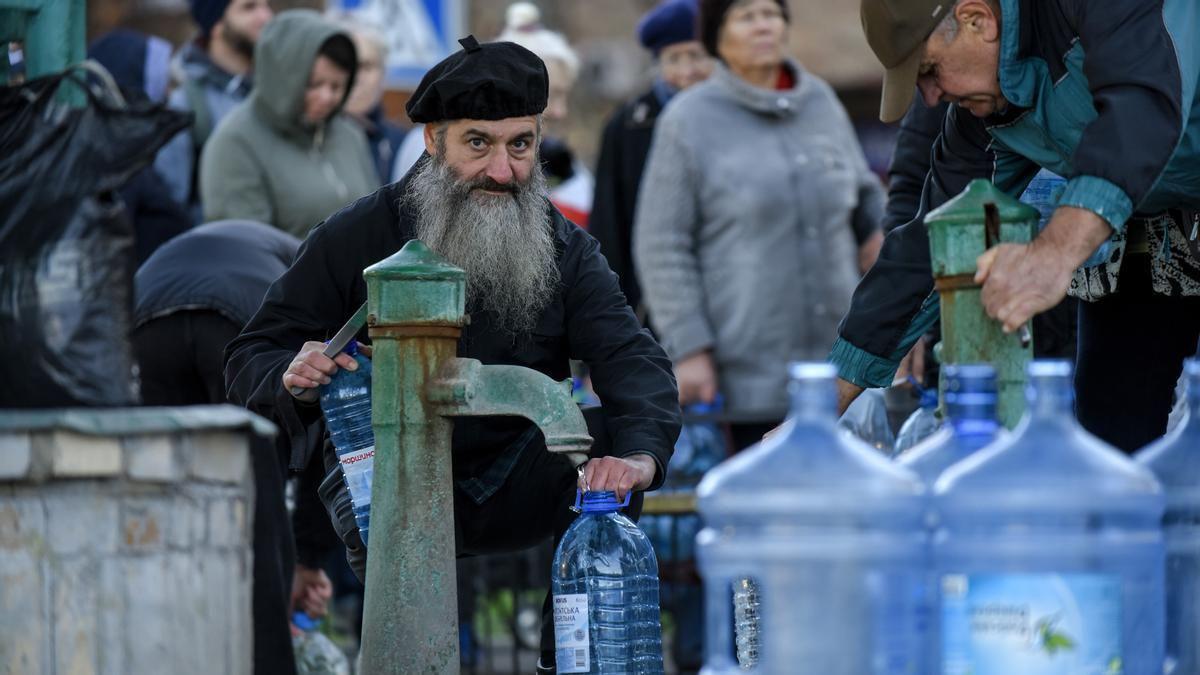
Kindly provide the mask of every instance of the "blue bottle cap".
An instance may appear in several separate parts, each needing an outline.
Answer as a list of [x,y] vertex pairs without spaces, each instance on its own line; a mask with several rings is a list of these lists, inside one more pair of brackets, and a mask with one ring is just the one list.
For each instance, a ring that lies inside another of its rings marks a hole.
[[624,502],[617,502],[614,491],[584,492],[577,490],[576,507],[586,513],[608,513],[615,512],[629,504],[632,492],[627,492]]
[[316,630],[320,623],[320,621],[311,617],[304,611],[294,611],[292,618],[292,622],[296,627],[305,632],[310,632]]

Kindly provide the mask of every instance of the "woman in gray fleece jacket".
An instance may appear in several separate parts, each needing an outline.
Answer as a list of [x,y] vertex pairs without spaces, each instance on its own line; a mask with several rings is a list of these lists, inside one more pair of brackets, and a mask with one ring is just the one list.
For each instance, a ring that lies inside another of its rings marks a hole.
[[883,238],[879,228],[885,200],[881,184],[868,168],[848,116],[828,84],[783,55],[788,18],[785,0],[703,0],[700,5],[700,26],[705,47],[720,60],[711,79],[676,96],[660,118],[641,186],[634,229],[634,255],[653,327],[674,363],[682,403],[711,399],[720,390],[730,413],[745,423],[734,425],[735,444],[744,448],[784,418],[786,411],[786,363],[795,360],[824,360],[861,272],[872,263]]

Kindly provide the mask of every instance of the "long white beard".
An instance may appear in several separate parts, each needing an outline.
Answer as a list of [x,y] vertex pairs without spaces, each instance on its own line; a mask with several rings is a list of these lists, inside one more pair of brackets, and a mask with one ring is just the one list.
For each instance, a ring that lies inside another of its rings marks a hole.
[[410,179],[405,197],[415,208],[417,215],[415,230],[418,238],[447,261],[467,271],[467,299],[473,308],[490,312],[496,326],[517,336],[532,330],[560,282],[550,215],[545,201],[546,187],[540,163],[536,162],[528,181],[510,193],[495,195],[473,188],[488,185],[488,181],[460,181],[452,168],[436,156],[418,168]]

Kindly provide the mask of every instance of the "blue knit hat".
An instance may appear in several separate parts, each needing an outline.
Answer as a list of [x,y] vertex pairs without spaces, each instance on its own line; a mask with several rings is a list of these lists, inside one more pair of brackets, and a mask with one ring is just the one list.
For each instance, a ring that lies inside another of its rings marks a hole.
[[695,40],[697,33],[697,0],[665,0],[642,17],[637,26],[637,35],[641,44],[656,55],[665,47],[682,42]]
[[199,27],[203,35],[208,36],[217,22],[221,20],[231,0],[190,0],[190,8],[192,16]]

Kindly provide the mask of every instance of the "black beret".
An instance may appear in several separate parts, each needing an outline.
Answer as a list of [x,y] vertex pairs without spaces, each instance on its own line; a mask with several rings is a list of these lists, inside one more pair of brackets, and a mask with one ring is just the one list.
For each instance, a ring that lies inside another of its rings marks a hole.
[[546,107],[548,98],[548,75],[543,61],[531,51],[511,42],[496,42],[481,44],[471,35],[459,41],[464,49],[449,56],[427,72],[407,103],[406,112],[413,123],[428,123],[460,119],[496,120],[541,114]]

